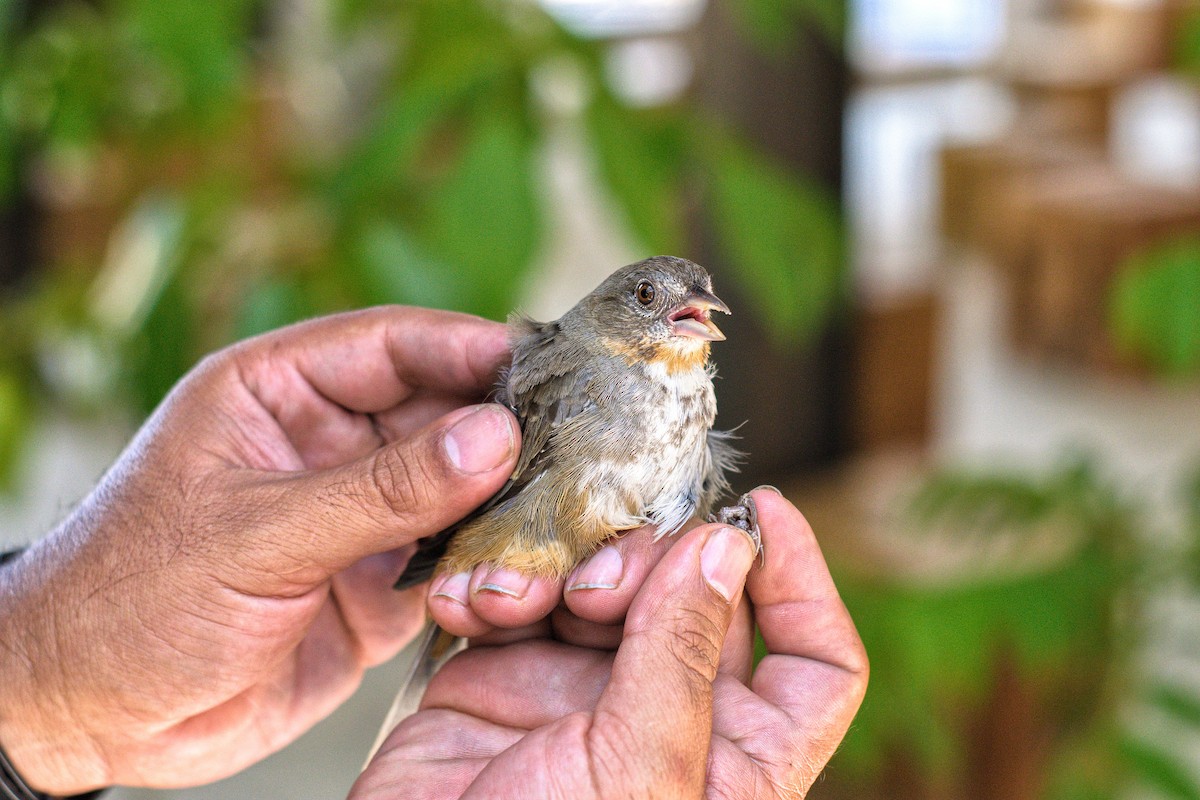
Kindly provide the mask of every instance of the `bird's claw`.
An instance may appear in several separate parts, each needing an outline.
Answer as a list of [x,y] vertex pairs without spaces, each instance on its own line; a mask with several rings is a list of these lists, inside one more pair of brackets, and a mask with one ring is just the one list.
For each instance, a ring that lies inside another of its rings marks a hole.
[[749,492],[741,496],[736,505],[723,507],[715,513],[708,516],[708,521],[733,526],[745,532],[752,540],[760,557],[760,566],[765,564],[765,548],[763,544],[759,527],[756,503]]

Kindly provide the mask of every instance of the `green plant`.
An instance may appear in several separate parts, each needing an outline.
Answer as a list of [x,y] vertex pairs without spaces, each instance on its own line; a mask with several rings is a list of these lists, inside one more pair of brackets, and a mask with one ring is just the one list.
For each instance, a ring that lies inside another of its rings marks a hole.
[[906,780],[905,797],[1044,798],[1111,798],[1123,796],[1133,787],[1152,788],[1159,797],[1200,798],[1200,782],[1176,744],[1139,728],[1137,712],[1148,709],[1184,728],[1200,729],[1200,696],[1191,688],[1166,681],[1141,667],[1149,619],[1148,600],[1157,588],[1184,583],[1198,589],[1194,558],[1163,542],[1185,541],[1184,552],[1200,546],[1200,476],[1188,482],[1181,497],[1188,531],[1183,537],[1152,536],[1146,503],[1131,500],[1088,459],[1074,459],[1045,474],[945,471],[927,478],[899,512],[896,535],[954,552],[968,544],[977,555],[966,569],[941,571],[938,581],[863,573],[842,565],[838,582],[872,659],[872,682],[862,709],[835,762],[827,790],[835,796],[893,797],[897,779]]
[[1122,266],[1113,286],[1110,317],[1114,336],[1119,347],[1126,353],[1140,358],[1158,372],[1173,377],[1200,375],[1200,237],[1188,236],[1157,243],[1131,256]]
[[[145,412],[200,354],[229,341],[315,314],[393,301],[453,308],[500,319],[512,309],[542,243],[546,223],[539,177],[541,148],[558,120],[538,90],[538,76],[561,71],[574,81],[585,105],[578,119],[591,145],[600,182],[644,251],[687,254],[687,209],[699,202],[745,293],[768,314],[782,346],[801,347],[836,302],[844,264],[835,198],[750,146],[738,132],[688,98],[650,108],[626,105],[606,80],[606,44],[574,36],[534,4],[465,0],[331,2],[303,36],[290,32],[275,4],[255,0],[165,3],[154,0],[61,1],[21,26],[23,2],[0,2],[0,208],[32,184],[58,238],[42,244],[51,257],[0,304],[0,317],[23,332],[0,362],[0,391],[19,398],[0,421],[0,459],[13,455],[37,393],[93,405],[124,401]],[[38,365],[60,349],[92,349],[110,368],[85,379],[70,374],[53,381]],[[815,17],[829,30],[840,21],[840,1],[755,3],[792,26]]]

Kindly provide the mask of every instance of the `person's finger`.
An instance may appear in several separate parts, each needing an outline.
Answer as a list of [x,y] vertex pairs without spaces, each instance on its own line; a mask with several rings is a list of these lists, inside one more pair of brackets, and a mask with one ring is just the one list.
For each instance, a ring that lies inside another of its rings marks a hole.
[[471,606],[471,572],[464,571],[457,573],[447,573],[436,575],[427,587],[427,605],[430,615],[437,624],[450,634],[466,638],[480,637],[493,630],[493,626],[479,617]]
[[475,647],[479,646],[490,647],[514,643],[532,639],[553,639],[550,619],[546,617],[528,625],[515,628],[495,628],[479,636],[469,638],[468,647]]
[[429,586],[429,611],[434,620],[445,630],[455,635],[474,638],[483,636],[494,629],[525,629],[546,617],[559,602],[561,595],[561,581],[548,578],[536,578],[483,563],[470,572],[438,575]]
[[284,328],[244,342],[233,349],[240,376],[255,396],[277,419],[289,413],[295,398],[292,378],[300,378],[328,402],[353,412],[369,414],[388,410],[420,388],[467,396],[488,391],[508,351],[505,325],[464,314],[408,307],[380,307],[321,318]]
[[771,491],[754,493],[762,537],[767,556],[764,566],[751,572],[746,585],[768,653],[754,671],[749,690],[731,684],[718,690],[714,731],[738,743],[778,784],[810,786],[845,734],[861,702],[867,684],[868,664],[862,643],[832,581],[812,530],[802,515],[788,501]]
[[[690,797],[700,794],[712,724],[712,683],[717,674],[720,654],[735,605],[756,552],[746,533],[724,525],[702,525],[682,537],[653,570],[631,605],[625,624],[625,638],[616,655],[610,682],[597,704],[591,737],[604,745],[597,767],[597,783],[634,796],[651,792],[659,782]],[[627,786],[621,781],[635,775],[655,783],[644,786]],[[629,740],[629,730],[638,731],[636,741]]]
[[419,412],[423,395],[462,398],[455,407],[482,400],[507,354],[504,326],[466,315],[399,307],[387,307],[331,316],[291,326],[240,343],[207,360],[189,381],[205,388],[196,399],[200,408],[186,416],[193,420],[212,408],[226,408],[226,413],[213,418],[237,441],[283,439],[291,448],[272,447],[251,455],[250,463],[262,469],[324,469],[359,458],[388,441],[386,420],[380,419],[399,404],[414,401]]
[[425,594],[419,586],[400,591],[393,590],[393,584],[415,549],[415,544],[403,548],[367,557],[332,577],[332,598],[365,666],[375,666],[391,658],[420,630],[425,620],[424,608]]
[[[497,570],[482,564],[471,572],[435,578],[429,593],[430,614],[444,629],[456,635],[474,638],[486,637],[496,629],[527,629],[554,610],[564,595],[562,581],[545,578],[534,578],[508,570]],[[597,629],[571,627],[580,639],[576,643],[607,641],[614,650],[621,638],[621,625],[630,602],[649,572],[674,541],[666,538],[655,541],[653,527],[643,527],[613,539],[571,574],[567,581],[575,590],[566,592],[566,602],[610,631],[603,640],[593,635]]]
[[507,726],[531,730],[551,723],[569,714],[593,709],[609,679],[613,654],[541,639],[524,641],[499,647],[472,647],[457,655],[436,674],[427,688],[421,704],[421,709],[450,709]]
[[634,597],[650,572],[679,537],[657,537],[655,527],[644,526],[625,533],[608,541],[594,554],[579,564],[565,580],[563,597],[565,605],[580,619],[607,625],[616,625],[622,622]]
[[406,441],[384,446],[365,458],[335,469],[280,475],[265,481],[260,473],[246,471],[242,485],[233,486],[229,506],[240,514],[225,545],[235,562],[247,567],[228,579],[244,591],[278,593],[291,590],[304,591],[368,555],[388,551],[437,532],[460,519],[497,491],[512,471],[518,451],[519,428],[513,414],[495,403],[456,410]]
[[562,598],[562,581],[554,578],[528,576],[513,570],[495,567],[490,564],[481,564],[473,571],[470,583],[470,601],[473,610],[481,619],[495,627],[512,628],[523,627],[547,616]]
[[[624,624],[605,625],[580,618],[560,604],[550,615],[554,639],[580,647],[604,650],[617,650],[624,637]],[[720,659],[719,672],[729,674],[744,682],[748,682],[752,668],[754,626],[750,604],[744,595],[737,606],[725,640]],[[510,641],[540,635],[540,632],[529,631],[524,637],[510,637]]]
[[753,572],[747,582],[747,589],[754,603],[756,616],[768,653],[758,667],[758,673],[764,677],[768,698],[788,703],[795,701],[798,693],[809,697],[809,692],[795,692],[795,685],[770,680],[777,669],[786,670],[799,658],[851,675],[865,689],[868,667],[866,654],[848,611],[840,598],[811,527],[797,509],[779,494],[768,491],[754,493],[767,559],[762,568]]
[[479,398],[478,394],[469,396],[419,390],[401,404],[381,412],[371,415],[375,430],[384,442],[398,441],[412,437],[421,429],[434,422],[439,418],[459,408],[477,403]]
[[614,651],[619,647],[624,635],[623,621],[617,624],[602,624],[580,618],[561,604],[550,615],[553,634],[555,639],[575,646]]

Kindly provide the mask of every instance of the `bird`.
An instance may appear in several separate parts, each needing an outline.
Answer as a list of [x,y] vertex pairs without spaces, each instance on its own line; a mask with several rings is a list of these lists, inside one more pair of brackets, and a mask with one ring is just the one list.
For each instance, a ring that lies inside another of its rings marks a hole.
[[726,338],[710,315],[731,311],[713,292],[711,276],[701,266],[679,257],[657,256],[618,269],[558,320],[542,323],[518,314],[509,319],[512,364],[503,371],[493,398],[514,412],[522,429],[522,451],[511,478],[493,498],[460,524],[422,541],[395,586],[406,589],[437,574],[467,571],[482,563],[543,577],[564,577],[612,534],[652,523],[660,537],[675,533],[693,516],[708,516],[719,496],[729,493],[728,473],[735,470],[740,459],[728,432],[712,431],[717,409],[709,344]]
[[[703,267],[683,258],[663,254],[619,268],[557,320],[540,323],[518,313],[508,318],[512,363],[501,371],[493,399],[511,409],[522,427],[522,449],[510,480],[489,500],[460,523],[422,540],[394,586],[408,589],[437,575],[464,572],[484,563],[534,576],[562,578],[615,534],[653,524],[658,538],[675,534],[694,516],[742,527],[762,549],[753,502],[748,493],[735,505],[711,513],[719,498],[730,493],[729,473],[736,471],[743,455],[732,445],[733,432],[713,430],[717,410],[709,345],[726,339],[711,314],[732,312],[713,292],[712,278]],[[376,750],[392,727],[415,708],[438,663],[453,654],[452,640],[431,622],[419,640],[420,652],[376,743]]]

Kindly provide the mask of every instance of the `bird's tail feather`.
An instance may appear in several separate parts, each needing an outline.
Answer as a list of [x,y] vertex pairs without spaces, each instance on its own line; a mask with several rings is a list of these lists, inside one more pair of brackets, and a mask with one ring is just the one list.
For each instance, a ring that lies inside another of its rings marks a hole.
[[433,676],[443,664],[464,647],[464,640],[444,631],[433,620],[429,620],[420,634],[407,648],[415,651],[398,693],[364,762],[364,769],[374,757],[387,737],[398,724],[416,711],[427,687]]

